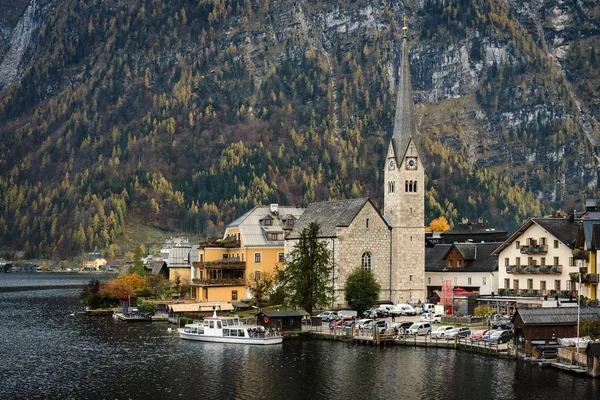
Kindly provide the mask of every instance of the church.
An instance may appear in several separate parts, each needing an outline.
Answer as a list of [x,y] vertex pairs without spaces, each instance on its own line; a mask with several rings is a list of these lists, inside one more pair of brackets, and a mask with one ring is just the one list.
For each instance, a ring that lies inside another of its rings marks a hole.
[[396,304],[426,302],[425,271],[424,182],[424,169],[415,140],[416,132],[414,117],[408,47],[407,27],[403,26],[402,44],[393,135],[388,147],[384,169],[384,204],[383,215],[369,198],[322,202],[310,204],[285,239],[285,253],[289,254],[299,239],[301,231],[312,222],[318,222],[321,228],[319,238],[327,243],[332,254],[334,299],[333,307],[345,307],[344,287],[346,280],[356,267],[370,269],[381,286],[380,301]]

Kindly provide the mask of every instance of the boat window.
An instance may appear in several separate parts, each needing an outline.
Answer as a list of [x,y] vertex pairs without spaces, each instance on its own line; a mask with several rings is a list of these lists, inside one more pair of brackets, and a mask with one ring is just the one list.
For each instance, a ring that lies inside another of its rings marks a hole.
[[237,331],[236,329],[232,329],[231,331],[230,329],[230,336],[237,336]]
[[238,330],[238,336],[242,337],[246,336],[244,334],[244,330]]
[[202,327],[198,329],[198,334],[204,334],[204,330]]
[[214,328],[214,321],[210,321],[209,324],[209,326],[211,329]]
[[203,326],[208,327],[209,326],[209,322],[207,321],[203,321]]
[[229,329],[225,328],[227,329],[223,329],[223,336],[227,336],[231,335],[228,333],[230,332]]
[[215,326],[219,329],[223,328],[222,327],[221,321],[216,321],[216,325],[218,326]]

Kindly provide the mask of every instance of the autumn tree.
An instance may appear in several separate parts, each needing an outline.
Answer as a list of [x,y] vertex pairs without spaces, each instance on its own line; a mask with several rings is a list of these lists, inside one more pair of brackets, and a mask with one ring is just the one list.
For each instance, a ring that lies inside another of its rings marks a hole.
[[102,285],[101,284],[100,293],[114,299],[118,299],[130,296],[134,296],[137,295],[137,291],[145,287],[145,279],[139,275],[134,273],[130,274],[122,275]]
[[274,273],[262,272],[259,277],[254,276],[250,278],[250,282],[248,286],[248,289],[253,297],[256,299],[258,312],[260,310],[262,301],[270,294],[272,289],[276,282],[276,277]]
[[379,297],[381,286],[376,280],[371,270],[359,267],[354,270],[348,277],[344,286],[345,292],[345,299],[351,309],[356,310],[358,315],[362,315],[364,311],[376,303]]
[[447,220],[444,216],[441,216],[431,221],[430,225],[426,228],[426,231],[431,232],[442,232],[446,231],[450,229],[450,227]]
[[281,272],[280,281],[285,289],[288,302],[291,306],[297,306],[310,313],[318,305],[323,306],[329,304],[333,301],[332,272],[331,254],[325,241],[319,239],[320,225],[312,221],[308,226],[301,231],[299,240],[291,252],[285,264],[285,269]]

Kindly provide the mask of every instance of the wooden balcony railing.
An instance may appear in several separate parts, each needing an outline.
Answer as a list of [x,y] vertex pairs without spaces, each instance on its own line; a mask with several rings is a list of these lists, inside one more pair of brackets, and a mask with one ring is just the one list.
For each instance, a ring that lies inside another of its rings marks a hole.
[[246,266],[246,262],[242,261],[238,258],[228,258],[219,260],[203,262],[194,262],[193,265],[195,268],[204,269],[240,269],[245,270]]
[[243,278],[229,278],[207,279],[196,278],[192,279],[192,286],[235,286],[246,285],[246,280]]
[[539,265],[541,266],[533,265],[513,265],[505,267],[508,274],[537,274],[558,275],[562,273],[562,265]]
[[523,254],[543,254],[548,252],[548,246],[546,245],[526,245],[520,247],[520,252]]
[[200,248],[220,247],[221,248],[237,248],[241,246],[241,241],[239,240],[227,239],[221,239],[217,240],[208,241],[200,242],[199,244]]

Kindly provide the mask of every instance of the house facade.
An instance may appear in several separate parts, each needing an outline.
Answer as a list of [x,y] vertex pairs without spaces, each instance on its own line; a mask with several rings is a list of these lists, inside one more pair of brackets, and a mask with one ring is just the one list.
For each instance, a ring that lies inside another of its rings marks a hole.
[[444,282],[451,281],[453,289],[459,288],[477,295],[490,295],[498,292],[498,258],[491,254],[503,243],[469,243],[440,244],[426,249],[425,275],[427,290],[427,302],[441,292]]
[[390,249],[391,229],[370,199],[366,198],[313,203],[307,208],[285,240],[285,251],[288,255],[298,243],[301,233],[310,223],[315,222],[320,225],[319,239],[325,242],[332,256],[332,284],[334,291],[333,307],[342,307],[346,305],[344,287],[346,280],[355,268],[365,268],[370,270],[381,287],[380,296],[387,301],[391,301],[394,292],[391,284],[392,269]]
[[[584,300],[588,301],[592,304],[597,305],[599,300],[598,293],[598,286],[600,279],[600,270],[598,252],[600,248],[600,219],[582,219],[575,244],[574,258],[581,276],[582,287],[579,294],[584,296]],[[579,282],[579,276],[572,275],[573,281]]]
[[259,279],[265,273],[274,273],[277,268],[282,269],[284,261],[284,238],[304,212],[304,208],[280,206],[276,204],[268,206],[258,206],[247,212],[227,226],[223,238],[200,243],[197,252],[192,258],[196,259],[191,269],[191,285],[197,301],[236,301],[250,297],[247,288],[253,279]]
[[492,254],[498,257],[499,271],[498,291],[500,295],[508,296],[553,297],[576,297],[577,288],[570,274],[577,272],[577,265],[573,258],[573,247],[579,228],[579,221],[573,218],[553,217],[543,217],[529,219]]

